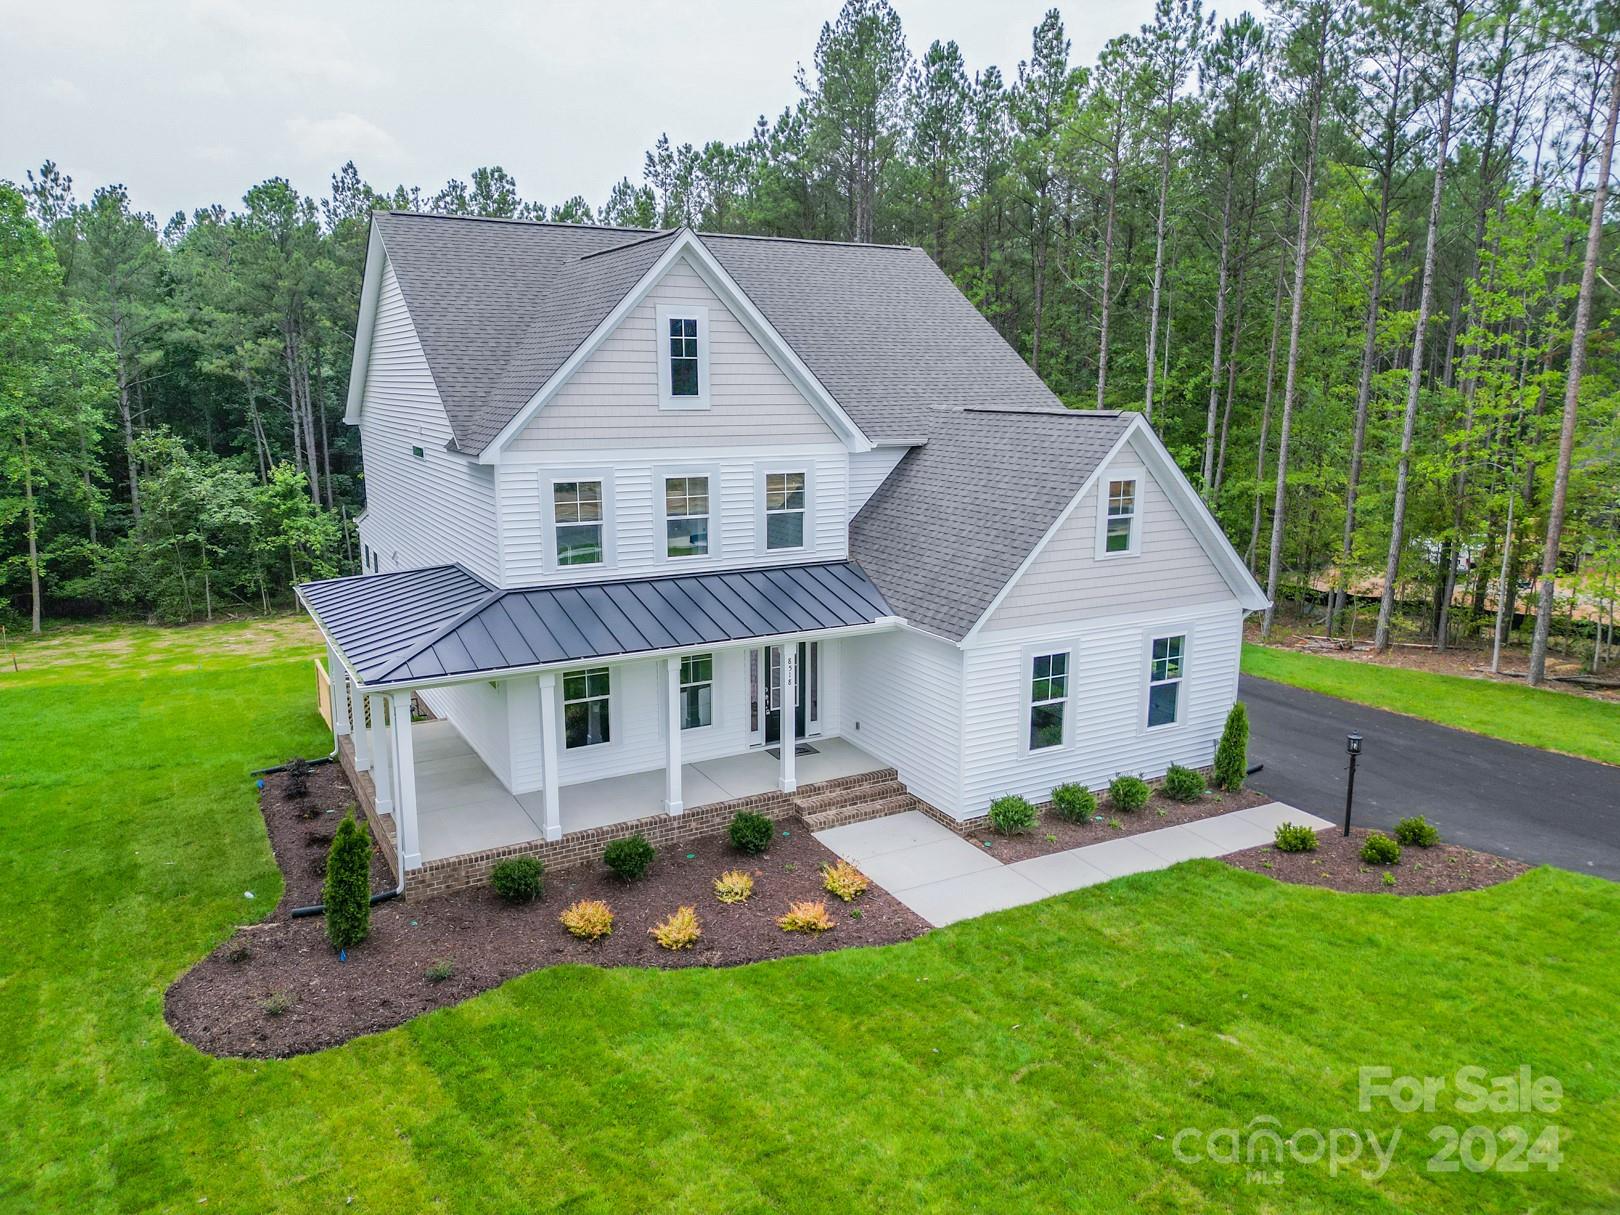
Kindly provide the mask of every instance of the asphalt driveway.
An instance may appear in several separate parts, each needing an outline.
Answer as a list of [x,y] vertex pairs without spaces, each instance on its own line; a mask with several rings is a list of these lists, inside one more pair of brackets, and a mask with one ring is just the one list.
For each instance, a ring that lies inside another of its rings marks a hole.
[[1357,773],[1354,823],[1388,829],[1401,817],[1420,813],[1452,841],[1532,863],[1543,863],[1620,880],[1620,769],[1500,741],[1244,675],[1239,688],[1251,716],[1250,762],[1266,765],[1249,783],[1275,798],[1342,823],[1347,760],[1344,736],[1355,730],[1365,737]]

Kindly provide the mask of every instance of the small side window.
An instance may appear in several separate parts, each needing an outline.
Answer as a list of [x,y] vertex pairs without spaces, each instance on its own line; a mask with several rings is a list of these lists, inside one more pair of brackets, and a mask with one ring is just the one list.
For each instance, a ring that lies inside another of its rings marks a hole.
[[1147,724],[1149,728],[1174,724],[1179,718],[1179,694],[1184,674],[1185,634],[1153,639],[1150,661]]
[[1137,482],[1133,479],[1109,481],[1104,543],[1104,552],[1109,555],[1135,552],[1135,528],[1137,512]]
[[1031,668],[1028,733],[1028,746],[1031,751],[1063,745],[1069,656],[1067,652],[1033,656]]

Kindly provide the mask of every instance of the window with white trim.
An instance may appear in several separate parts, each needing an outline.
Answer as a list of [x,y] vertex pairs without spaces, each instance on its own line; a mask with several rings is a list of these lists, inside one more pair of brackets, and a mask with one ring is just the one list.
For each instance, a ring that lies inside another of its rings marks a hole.
[[666,545],[666,555],[671,558],[678,558],[707,555],[709,551],[709,476],[694,476],[673,476],[664,478]]
[[667,322],[668,352],[670,376],[670,396],[678,398],[694,398],[700,396],[699,353],[699,320],[695,317],[670,317]]
[[1150,728],[1174,724],[1179,718],[1179,695],[1184,674],[1185,658],[1185,635],[1174,635],[1154,639],[1151,644],[1147,714],[1146,724]]
[[1112,480],[1108,484],[1104,546],[1104,554],[1125,554],[1135,551],[1135,527],[1137,511],[1137,481],[1133,479]]
[[554,481],[552,491],[555,560],[559,566],[601,564],[605,559],[604,532],[603,485],[600,480]]
[[572,749],[604,744],[610,742],[611,668],[601,667],[565,673],[563,677],[564,722],[565,748]]
[[709,405],[708,309],[699,304],[659,305],[655,311],[655,332],[661,409],[706,409]]
[[699,654],[681,657],[679,686],[680,726],[682,730],[702,728],[711,725],[713,720],[713,654]]
[[1028,747],[1031,751],[1064,745],[1069,654],[1064,652],[1032,656],[1031,665],[1028,734]]
[[765,477],[765,546],[768,550],[801,548],[805,545],[806,474],[801,472],[766,472]]

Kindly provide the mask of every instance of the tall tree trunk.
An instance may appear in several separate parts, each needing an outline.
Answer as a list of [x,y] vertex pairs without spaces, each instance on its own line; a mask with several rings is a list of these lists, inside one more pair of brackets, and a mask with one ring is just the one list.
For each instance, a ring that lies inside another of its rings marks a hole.
[[1153,415],[1157,345],[1159,329],[1159,313],[1162,290],[1165,258],[1167,208],[1171,163],[1171,149],[1173,125],[1173,95],[1165,97],[1166,119],[1161,142],[1161,168],[1156,227],[1154,272],[1151,295],[1145,393],[1145,417],[1151,422]]
[[1467,9],[1466,3],[1453,4],[1453,24],[1447,51],[1444,91],[1438,130],[1433,189],[1428,217],[1422,277],[1396,482],[1390,543],[1374,643],[1376,652],[1383,653],[1389,649],[1396,590],[1401,565],[1412,448],[1422,380],[1426,334],[1433,300],[1438,237],[1456,83],[1456,72],[1463,22]]
[[1235,396],[1237,359],[1243,327],[1245,304],[1244,284],[1246,264],[1240,263],[1234,286],[1235,310],[1226,364],[1226,384],[1222,409],[1214,479],[1210,498],[1212,503],[1218,500],[1224,479],[1228,450],[1228,441]]
[[26,427],[20,427],[18,437],[22,462],[28,567],[30,582],[31,604],[31,632],[38,635],[42,630],[42,599],[37,534],[37,518],[30,450],[28,445]]
[[1206,503],[1213,499],[1216,429],[1220,393],[1231,236],[1230,222],[1234,172],[1228,161],[1223,192],[1221,230],[1213,340],[1212,366],[1206,417],[1202,470],[1202,490]]
[[1541,686],[1545,681],[1545,661],[1567,501],[1581,382],[1584,370],[1593,299],[1615,143],[1617,120],[1620,116],[1620,65],[1612,69],[1612,81],[1599,170],[1595,186],[1581,281],[1571,339],[1558,457],[1543,560],[1528,676],[1530,686]]
[[125,446],[132,520],[138,524],[140,517],[139,477],[134,434],[132,389],[125,358],[122,316],[114,317],[113,329],[114,341],[114,356],[119,414]]
[[1119,176],[1119,164],[1117,154],[1111,165],[1107,195],[1104,235],[1100,310],[1097,384],[1097,409],[1106,409],[1105,399],[1109,351],[1109,333],[1112,308],[1112,276],[1114,252],[1116,208]]
[[1309,246],[1311,212],[1319,139],[1330,16],[1322,10],[1311,91],[1311,105],[1295,252],[1288,351],[1285,369],[1284,386],[1266,591],[1267,601],[1261,628],[1262,639],[1268,638],[1275,616],[1286,508],[1287,473],[1293,409],[1296,400],[1300,337]]
[[[1280,340],[1282,308],[1288,261],[1285,255],[1287,247],[1284,243],[1278,259],[1278,272],[1268,352],[1265,387],[1261,423],[1257,446],[1256,478],[1253,498],[1251,530],[1245,561],[1252,574],[1256,572],[1257,548],[1262,519],[1263,489],[1275,376],[1276,358]],[[1290,183],[1290,199],[1292,194],[1292,183]]]

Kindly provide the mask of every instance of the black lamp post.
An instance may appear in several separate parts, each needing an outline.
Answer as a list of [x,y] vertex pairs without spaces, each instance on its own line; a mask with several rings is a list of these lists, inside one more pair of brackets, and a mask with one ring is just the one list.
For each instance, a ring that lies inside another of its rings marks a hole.
[[1350,832],[1353,795],[1357,760],[1362,746],[1362,736],[1357,733],[1349,733],[1346,739],[1346,747],[1349,758],[1349,765],[1345,809],[1345,814],[1343,834],[1347,837]]

